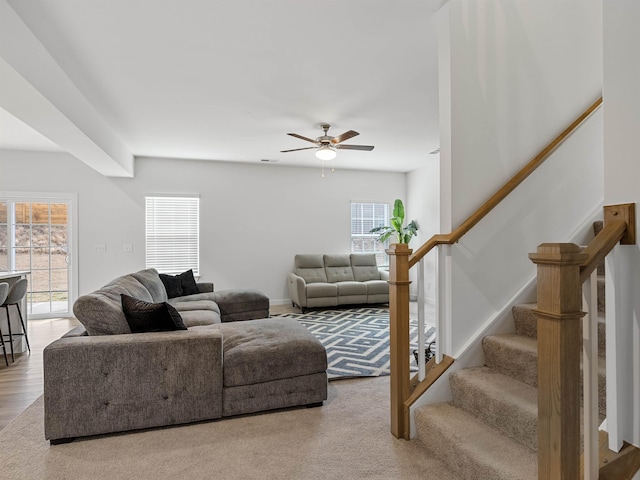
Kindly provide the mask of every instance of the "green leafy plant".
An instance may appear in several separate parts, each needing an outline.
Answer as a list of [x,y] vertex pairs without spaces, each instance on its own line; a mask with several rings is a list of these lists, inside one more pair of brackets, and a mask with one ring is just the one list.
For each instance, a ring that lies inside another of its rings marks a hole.
[[404,244],[408,244],[413,236],[417,235],[418,227],[414,220],[404,226],[405,212],[403,202],[399,199],[395,199],[394,206],[390,226],[382,226],[371,229],[369,233],[374,233],[378,234],[378,241],[384,242],[393,235],[397,236],[398,243]]

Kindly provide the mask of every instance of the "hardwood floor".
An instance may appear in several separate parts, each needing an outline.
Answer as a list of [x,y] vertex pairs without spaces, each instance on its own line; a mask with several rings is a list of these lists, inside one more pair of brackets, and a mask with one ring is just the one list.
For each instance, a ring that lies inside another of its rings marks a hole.
[[11,358],[9,352],[9,367],[5,366],[4,357],[0,353],[0,430],[18,416],[34,401],[43,393],[43,378],[42,355],[43,350],[48,344],[62,336],[66,332],[79,324],[77,320],[72,318],[60,318],[56,319],[29,320],[28,331],[31,348],[31,354],[26,353],[16,354],[15,363],[11,363]]

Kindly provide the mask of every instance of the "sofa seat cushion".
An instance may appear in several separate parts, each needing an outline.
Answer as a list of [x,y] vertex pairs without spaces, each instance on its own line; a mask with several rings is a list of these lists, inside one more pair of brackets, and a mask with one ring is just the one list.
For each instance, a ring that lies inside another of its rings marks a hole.
[[169,303],[180,312],[188,311],[201,310],[210,310],[215,312],[219,314],[220,310],[217,304],[210,300],[196,300],[192,301],[169,301]]
[[221,318],[218,312],[211,310],[199,309],[201,310],[184,310],[179,312],[186,327],[191,328],[191,327],[204,325],[205,326],[217,324],[221,323]]
[[308,284],[306,288],[307,298],[312,298],[337,297],[338,293],[338,288],[336,284],[322,283],[316,283],[312,284]]
[[343,282],[339,282],[336,284],[338,288],[338,296],[341,297],[345,296],[362,295],[366,296],[367,292],[367,286],[365,283],[353,281],[345,281]]
[[241,322],[225,323],[216,326],[223,332],[223,387],[231,387],[255,384],[317,373],[325,372],[327,367],[326,350],[313,334],[295,320],[284,318],[269,318]]
[[173,298],[172,298],[167,301],[173,305],[179,302],[196,302],[205,300],[208,301],[215,302],[215,297],[213,292],[203,292],[201,293],[194,294]]
[[381,280],[369,280],[371,281],[364,282],[367,288],[367,295],[382,295],[387,294],[388,296],[389,290],[389,285],[387,281]]

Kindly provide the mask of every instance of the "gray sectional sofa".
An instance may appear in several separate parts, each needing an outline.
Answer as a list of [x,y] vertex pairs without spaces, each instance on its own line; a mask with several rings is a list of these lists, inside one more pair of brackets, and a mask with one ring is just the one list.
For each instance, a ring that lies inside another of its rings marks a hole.
[[[52,444],[65,442],[78,437],[194,422],[287,407],[321,404],[327,398],[326,351],[317,339],[294,319],[268,318],[268,299],[257,291],[235,290],[214,292],[211,284],[198,284],[199,293],[168,300],[164,286],[155,270],[149,269],[120,277],[97,291],[81,297],[74,303],[74,313],[82,325],[46,347],[43,356],[44,370],[45,436]],[[139,333],[131,333],[121,305],[120,294],[157,304],[166,302],[176,307],[187,329],[183,330]]]
[[353,304],[367,304],[388,303],[389,297],[388,272],[378,267],[375,254],[353,254],[324,255],[320,254],[297,254],[294,259],[294,270],[288,274],[288,286],[290,297],[294,306],[299,306],[304,313],[306,308],[334,306]]

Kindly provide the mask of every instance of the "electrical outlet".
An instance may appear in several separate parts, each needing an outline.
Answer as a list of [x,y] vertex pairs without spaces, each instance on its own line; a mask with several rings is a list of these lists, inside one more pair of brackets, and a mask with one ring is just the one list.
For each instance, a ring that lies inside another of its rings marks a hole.
[[106,244],[96,244],[94,247],[94,251],[97,253],[106,253]]
[[129,253],[133,252],[133,246],[131,243],[127,243],[123,245],[123,252]]

